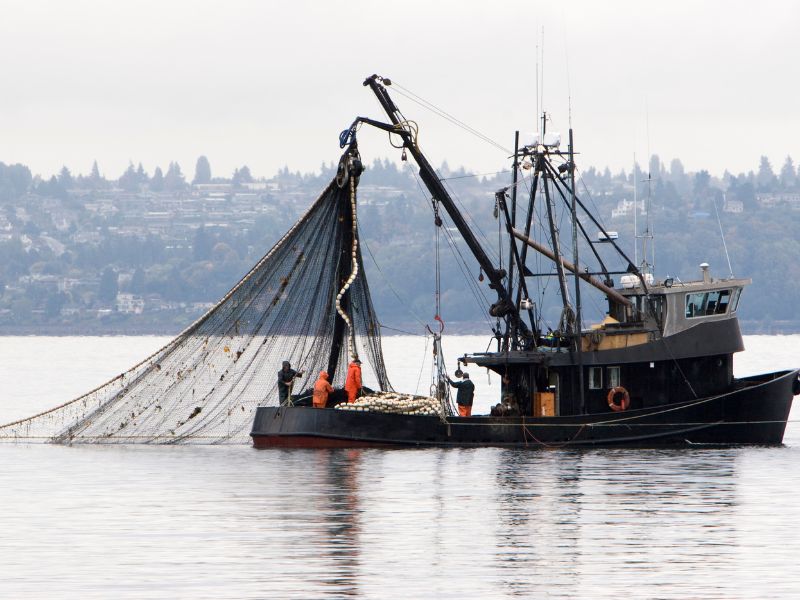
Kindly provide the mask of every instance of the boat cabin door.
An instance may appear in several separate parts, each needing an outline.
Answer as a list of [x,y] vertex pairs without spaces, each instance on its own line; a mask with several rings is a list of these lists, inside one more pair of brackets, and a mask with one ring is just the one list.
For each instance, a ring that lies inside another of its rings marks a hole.
[[536,386],[539,391],[535,391],[533,395],[533,417],[542,417],[555,416],[559,414],[560,382],[558,373],[554,371],[548,371],[543,381],[539,381],[546,385]]

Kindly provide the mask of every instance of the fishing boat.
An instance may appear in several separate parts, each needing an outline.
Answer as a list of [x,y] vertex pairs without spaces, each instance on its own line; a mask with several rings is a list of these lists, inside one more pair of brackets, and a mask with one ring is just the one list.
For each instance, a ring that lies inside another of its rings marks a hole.
[[[419,165],[419,176],[431,195],[437,228],[442,226],[439,210],[444,211],[474,257],[496,299],[487,309],[497,324],[491,329],[497,345],[493,350],[459,356],[459,365],[486,368],[504,379],[502,395],[491,414],[462,417],[448,409],[449,396],[443,367],[436,395],[443,408],[434,414],[406,414],[376,410],[346,410],[295,405],[258,406],[250,435],[255,447],[457,446],[550,447],[575,446],[781,444],[794,397],[800,392],[798,369],[741,378],[733,377],[733,354],[745,349],[737,317],[743,290],[752,282],[748,279],[715,277],[707,263],[701,264],[698,280],[682,281],[676,277],[657,279],[646,261],[631,260],[619,244],[617,233],[606,230],[578,195],[572,128],[564,150],[559,136],[547,131],[544,117],[538,136],[524,145],[516,133],[511,184],[495,194],[495,207],[509,242],[506,263],[493,262],[417,143],[416,126],[402,115],[389,94],[391,80],[374,75],[365,80],[389,118],[389,123],[359,116],[341,136],[342,147],[347,148],[339,168],[338,183],[355,191],[362,170],[356,142],[356,132],[363,123],[389,132]],[[536,277],[556,278],[562,305],[557,327],[545,329],[530,287]],[[339,352],[350,347],[346,306],[347,286],[339,292],[331,371],[339,361]],[[583,326],[582,294],[600,294],[607,304],[606,316],[590,327]],[[569,215],[571,244],[562,244],[557,210]],[[343,246],[341,281],[352,280],[348,245]],[[554,266],[546,273],[531,272],[534,252]],[[341,213],[352,227],[351,243],[357,236],[354,207]],[[533,238],[536,227],[548,233],[549,245]],[[527,173],[527,196],[518,194],[521,173]],[[581,251],[599,266],[590,268],[580,261]],[[621,266],[612,268],[609,252]],[[433,334],[440,351],[440,332]]]

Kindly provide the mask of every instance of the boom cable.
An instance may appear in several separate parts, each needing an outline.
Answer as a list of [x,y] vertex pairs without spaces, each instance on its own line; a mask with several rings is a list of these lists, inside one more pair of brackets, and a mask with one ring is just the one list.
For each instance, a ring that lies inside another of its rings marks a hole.
[[393,78],[392,83],[392,87],[397,89],[397,93],[448,121],[452,124],[475,136],[506,154],[512,154],[511,150],[462,121],[425,99],[399,84]]

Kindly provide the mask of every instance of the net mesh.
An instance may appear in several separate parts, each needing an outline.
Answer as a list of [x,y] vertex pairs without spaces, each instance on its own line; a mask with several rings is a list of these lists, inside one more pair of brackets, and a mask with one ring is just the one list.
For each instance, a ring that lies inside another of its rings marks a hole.
[[[193,443],[246,443],[257,405],[278,405],[278,372],[283,361],[290,361],[293,368],[305,373],[293,386],[310,390],[319,371],[328,370],[334,387],[342,387],[352,352],[361,358],[364,386],[385,391],[391,390],[382,355],[379,326],[370,297],[359,248],[355,206],[357,178],[345,172],[333,180],[305,214],[213,308],[166,345],[124,373],[80,397],[42,413],[0,427],[0,441],[47,441],[65,443],[139,443],[162,444]],[[342,161],[352,161],[352,155],[345,155]]]

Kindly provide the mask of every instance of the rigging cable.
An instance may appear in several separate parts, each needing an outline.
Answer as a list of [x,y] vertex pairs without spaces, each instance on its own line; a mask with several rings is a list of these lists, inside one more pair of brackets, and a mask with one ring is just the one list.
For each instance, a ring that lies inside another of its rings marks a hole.
[[[413,101],[426,107],[455,124],[476,135],[485,141],[497,147],[506,153],[512,152],[501,146],[489,138],[430,103],[393,81],[393,86],[397,87],[416,97],[419,101],[406,94],[400,93]],[[497,258],[487,237],[481,229],[478,223],[472,216],[451,186],[446,184],[448,178],[442,177],[440,173],[436,171],[437,178],[442,184],[447,186],[454,201],[458,203],[473,229],[485,240],[487,245],[485,249],[488,255],[495,254],[493,258]],[[419,131],[417,123],[407,118],[398,108],[397,112],[401,120],[394,128],[409,131],[414,147],[419,151],[418,139]],[[390,131],[389,136],[391,146],[402,149],[403,145],[396,145],[392,140]],[[421,102],[425,102],[431,106],[426,106]]]
[[426,358],[425,358],[427,351],[429,341],[429,337],[427,334],[425,337],[425,346],[422,353],[423,359],[420,368],[417,384],[415,390],[415,395],[419,393],[419,389],[421,381],[422,375],[426,362]]
[[430,111],[454,125],[475,136],[485,142],[493,146],[506,154],[512,153],[512,151],[464,122],[451,115],[442,109],[399,84],[393,78],[392,85],[396,90],[398,94],[405,97],[415,103]]
[[732,268],[731,262],[727,247],[723,230],[717,207],[716,199],[713,199],[713,203],[723,245],[727,262],[729,268],[730,278],[733,279],[734,275]]
[[503,174],[511,172],[508,169],[500,171],[476,174],[468,174],[457,176],[444,178],[440,178],[441,182],[470,178],[481,177],[485,177],[491,175],[496,175]]
[[436,318],[441,318],[441,281],[440,258],[440,230],[442,225],[442,221],[438,212],[438,204],[434,199],[433,206],[435,217],[434,230],[435,236],[435,312]]
[[416,333],[401,329],[396,328],[379,323],[379,325],[382,329],[386,329],[392,331],[393,331],[407,335],[421,337],[426,337],[426,334],[422,334]]
[[[452,235],[448,228],[444,226],[445,237],[456,260],[456,264],[458,265],[479,308],[483,317],[491,327],[491,324],[487,317],[488,312],[486,308],[490,303],[481,289],[469,273],[469,268],[455,241],[452,237]],[[426,196],[425,192],[419,179],[412,168],[411,172],[414,177],[421,194]]]
[[[404,299],[392,284],[391,280],[383,273],[374,255],[368,245],[366,240],[362,240],[362,246],[366,249],[376,268],[392,292],[401,304],[407,308],[409,312],[417,321],[420,325],[424,327],[425,323],[419,315],[413,310],[412,305],[407,299]],[[391,330],[393,328],[382,325],[380,326]],[[412,334],[416,336],[421,334]]]
[[437,177],[449,191],[450,195],[459,206],[467,221],[468,219],[472,228],[485,242],[483,248],[490,260],[497,260],[498,256],[487,236],[478,223],[454,189],[446,180],[441,177],[437,170]]

